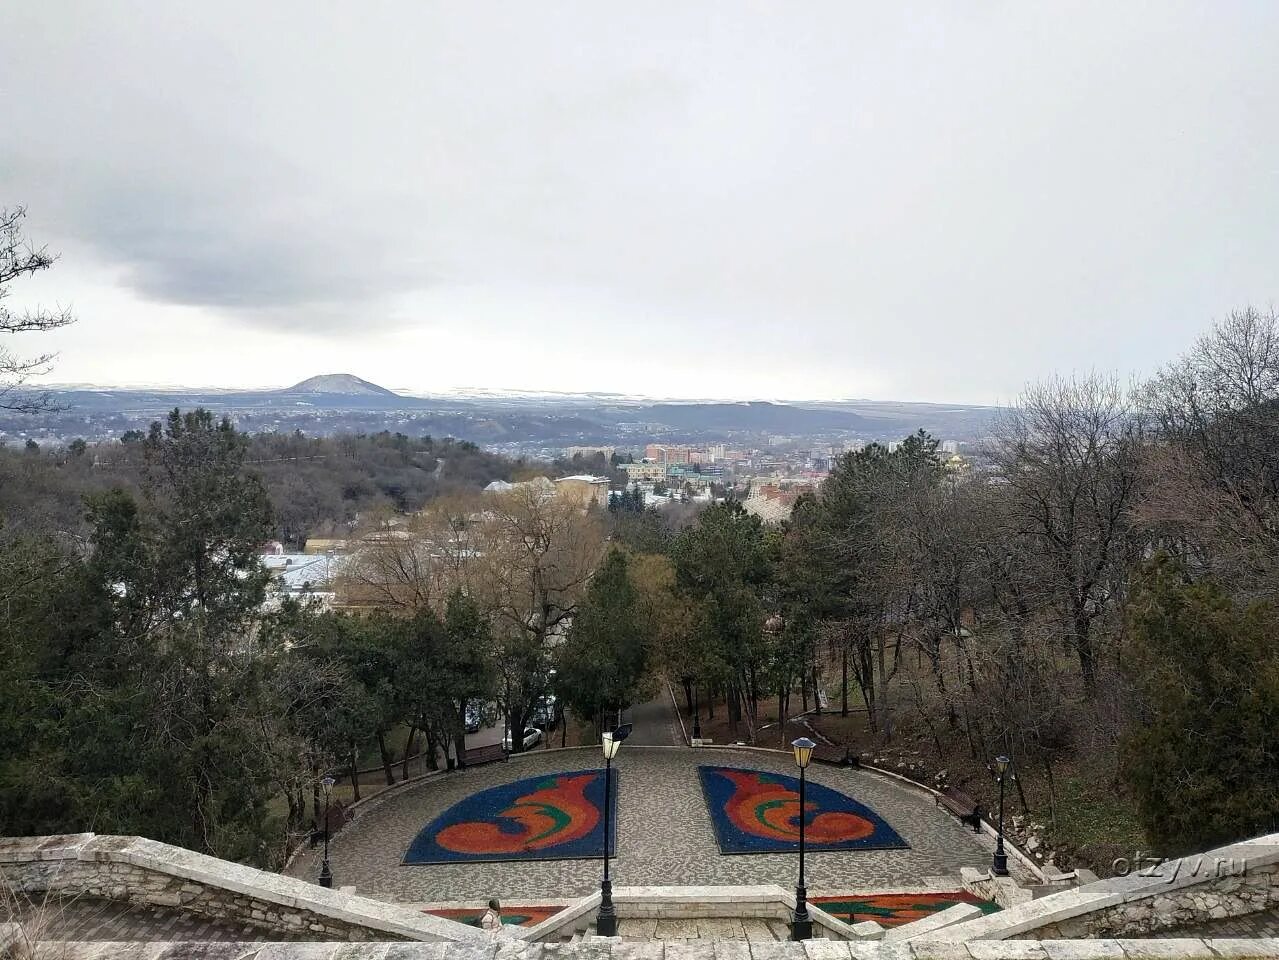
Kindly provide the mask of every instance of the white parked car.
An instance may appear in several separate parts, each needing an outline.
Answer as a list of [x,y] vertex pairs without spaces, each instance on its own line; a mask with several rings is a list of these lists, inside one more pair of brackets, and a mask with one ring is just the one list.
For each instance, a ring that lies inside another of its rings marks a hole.
[[[526,727],[523,734],[523,749],[528,750],[540,742],[542,737],[542,731],[535,727]],[[511,737],[509,731],[504,738],[503,745],[505,750],[511,751],[513,746]]]

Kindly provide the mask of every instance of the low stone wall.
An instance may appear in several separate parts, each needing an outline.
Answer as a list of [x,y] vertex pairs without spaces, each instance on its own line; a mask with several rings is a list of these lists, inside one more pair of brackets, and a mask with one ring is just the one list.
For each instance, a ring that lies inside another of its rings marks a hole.
[[483,941],[483,934],[474,928],[407,908],[336,891],[142,838],[82,834],[35,838],[0,838],[0,878],[17,893],[91,897],[171,908],[193,916],[241,923],[290,936],[350,941],[395,940],[446,941]]
[[1015,905],[994,914],[956,925],[940,932],[937,938],[968,941],[1017,938],[1060,939],[1139,936],[1197,923],[1245,915],[1279,906],[1279,833],[1176,860],[1164,862],[1128,876],[1105,879]]
[[1279,866],[1270,866],[1247,873],[1223,876],[1206,883],[1112,906],[1084,915],[1051,923],[1030,934],[1038,939],[1056,939],[1125,936],[1163,931],[1208,921],[1241,916],[1279,906]]
[[1032,900],[1033,896],[1030,890],[1021,886],[1010,877],[996,877],[988,871],[983,872],[972,868],[961,868],[961,880],[965,889],[981,899],[995,903],[1002,909],[1006,910]]
[[[677,886],[615,887],[612,896],[618,918],[629,919],[683,920],[731,918],[790,921],[795,905],[794,893],[776,885],[749,885],[745,886]],[[515,932],[515,936],[522,940],[552,942],[572,933],[586,930],[595,921],[601,897],[598,891],[580,899],[536,926]],[[864,939],[850,925],[809,903],[810,916],[826,938],[838,940]],[[882,930],[875,924],[876,932],[867,934],[872,937],[882,936]]]
[[902,943],[853,944],[827,940],[813,940],[802,943],[729,941],[624,942],[618,938],[587,938],[575,944],[545,944],[503,940],[480,944],[218,943],[51,942],[40,945],[36,960],[246,960],[510,960],[1212,960],[1279,957],[1279,940],[1130,940],[973,942],[968,944]]

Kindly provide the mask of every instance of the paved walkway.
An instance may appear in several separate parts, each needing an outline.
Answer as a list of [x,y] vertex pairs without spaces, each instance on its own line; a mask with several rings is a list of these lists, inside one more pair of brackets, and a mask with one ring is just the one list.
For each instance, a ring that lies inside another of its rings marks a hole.
[[630,720],[633,725],[633,730],[626,743],[627,747],[640,746],[684,746],[676,714],[664,684],[660,694],[654,701],[634,707],[630,712]]
[[13,921],[23,924],[31,940],[82,941],[238,941],[286,940],[292,937],[244,924],[207,920],[165,907],[136,905],[87,897],[51,898],[34,902],[21,901],[16,908]]
[[[598,749],[538,752],[489,766],[455,772],[389,793],[369,803],[332,843],[331,862],[337,885],[355,885],[361,895],[408,903],[497,897],[515,902],[538,902],[539,898],[574,897],[591,892],[599,884],[600,864],[594,860],[531,861],[403,866],[400,861],[409,843],[425,824],[456,802],[479,790],[537,774],[598,767]],[[618,854],[611,871],[616,885],[710,884],[795,883],[796,857],[791,854],[720,855],[695,771],[699,764],[736,766],[793,774],[793,761],[781,754],[739,750],[644,747],[628,742],[614,763],[619,773]],[[810,779],[849,794],[874,809],[910,844],[911,849],[809,853],[807,881],[811,893],[913,889],[956,889],[961,866],[986,867],[993,845],[934,806],[932,799],[889,778],[866,771],[814,765]],[[317,850],[299,856],[288,873],[311,880],[318,875]]]

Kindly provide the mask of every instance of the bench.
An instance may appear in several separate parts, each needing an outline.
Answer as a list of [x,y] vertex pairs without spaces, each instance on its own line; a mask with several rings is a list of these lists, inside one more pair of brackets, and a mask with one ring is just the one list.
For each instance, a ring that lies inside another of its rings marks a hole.
[[957,817],[961,822],[972,826],[975,832],[980,833],[981,828],[980,805],[973,799],[953,786],[946,788],[935,797],[935,803]]
[[463,766],[469,767],[494,762],[507,760],[507,755],[501,743],[496,743],[485,746],[467,749],[463,757]]
[[860,756],[852,752],[850,747],[831,744],[819,744],[813,751],[813,759],[819,762],[831,765],[846,767],[860,767]]

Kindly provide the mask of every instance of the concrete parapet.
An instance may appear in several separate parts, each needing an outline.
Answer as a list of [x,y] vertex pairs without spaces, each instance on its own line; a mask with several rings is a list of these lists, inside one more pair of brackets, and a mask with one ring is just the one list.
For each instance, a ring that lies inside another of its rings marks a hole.
[[349,941],[395,940],[484,942],[484,935],[474,928],[404,907],[321,887],[302,881],[139,837],[79,834],[47,837],[0,838],[0,876],[16,893],[82,896],[165,907],[208,919],[239,921],[263,930]]
[[[938,932],[936,940],[1002,940],[1019,937],[1053,940],[1137,936],[1208,921],[1246,915],[1279,906],[1279,833],[1158,864],[1126,876],[1109,878],[1012,905],[998,913],[971,920]],[[989,885],[1001,879],[976,877],[964,874],[965,886],[981,895],[999,899],[1001,891]]]
[[1126,940],[1102,939],[1083,941],[979,941],[967,944],[926,942],[856,943],[820,940],[801,943],[729,941],[625,942],[618,938],[586,938],[573,944],[490,941],[483,943],[218,943],[48,942],[41,944],[36,957],[63,960],[171,960],[184,957],[205,960],[462,960],[1218,960],[1279,957],[1279,940]]

